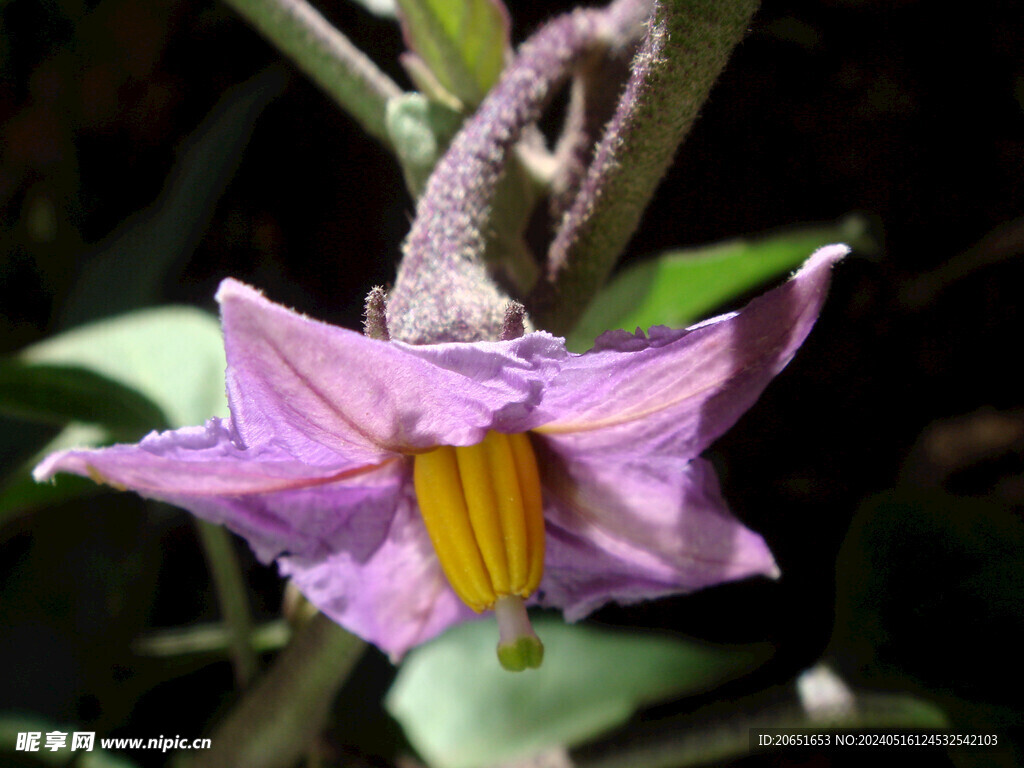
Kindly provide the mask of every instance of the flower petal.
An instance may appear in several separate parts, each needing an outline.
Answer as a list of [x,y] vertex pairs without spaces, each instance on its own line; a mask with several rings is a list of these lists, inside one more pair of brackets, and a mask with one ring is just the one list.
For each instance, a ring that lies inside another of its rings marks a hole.
[[622,331],[603,334],[592,351],[568,359],[546,393],[541,409],[544,419],[537,431],[578,450],[632,453],[641,451],[692,459],[732,425],[795,354],[815,322],[827,292],[831,265],[849,251],[844,245],[824,247],[811,256],[800,271],[785,284],[752,301],[740,312],[719,317],[679,332],[655,326],[647,337]]
[[248,540],[259,558],[267,562],[285,551],[321,557],[328,551],[343,549],[357,559],[367,559],[385,537],[402,479],[408,472],[407,464],[399,460],[388,460],[380,465],[360,465],[336,456],[333,464],[315,467],[299,462],[275,445],[240,450],[232,441],[228,421],[213,418],[205,426],[151,434],[136,445],[120,445],[94,450],[68,450],[51,455],[33,472],[37,482],[51,477],[58,472],[70,472],[179,506],[211,522],[223,524]]
[[541,585],[544,603],[563,607],[567,618],[575,621],[610,600],[625,603],[691,591],[753,575],[778,576],[778,569],[763,539],[732,516],[723,500],[713,468],[701,458],[689,462],[671,457],[649,457],[631,462],[574,456],[571,461],[541,446],[548,529],[545,577]]
[[224,280],[217,295],[221,304],[228,364],[227,385],[232,414],[241,439],[249,446],[274,441],[296,456],[315,463],[323,449],[371,462],[388,453],[412,453],[441,445],[464,445],[480,441],[488,429],[523,431],[528,414],[541,397],[546,382],[557,372],[559,362],[567,357],[563,341],[544,333],[534,333],[512,341],[417,346],[374,340],[348,330],[313,321],[265,299],[258,291],[233,280]]
[[291,555],[280,560],[281,574],[288,576],[309,601],[340,625],[386,651],[396,661],[410,648],[435,636],[449,626],[476,616],[452,591],[442,571],[417,508],[410,482],[400,496],[385,539],[368,560],[361,562],[346,551],[340,550],[323,559]]

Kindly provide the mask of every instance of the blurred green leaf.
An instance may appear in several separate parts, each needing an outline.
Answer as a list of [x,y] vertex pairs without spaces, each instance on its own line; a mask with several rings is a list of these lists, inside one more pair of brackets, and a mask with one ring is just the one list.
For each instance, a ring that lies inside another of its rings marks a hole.
[[61,325],[66,327],[148,305],[158,300],[162,281],[173,267],[184,263],[195,249],[207,227],[220,197],[239,165],[259,114],[284,88],[288,77],[282,69],[272,68],[229,90],[187,139],[158,199],[150,206],[130,217],[85,256],[85,265],[75,281],[74,289],[61,314]]
[[867,231],[867,223],[861,216],[851,215],[830,226],[804,227],[757,239],[738,239],[700,248],[673,251],[624,269],[597,295],[570,336],[568,346],[575,351],[585,351],[591,347],[595,338],[606,330],[623,329],[632,332],[638,327],[645,330],[654,325],[684,327],[701,319],[718,306],[798,266],[817,248],[833,242],[845,242],[859,250],[872,250],[874,244]]
[[72,421],[103,424],[113,431],[135,433],[165,426],[163,413],[155,404],[134,390],[89,369],[67,365],[33,364],[16,359],[0,360],[0,411],[25,419],[62,425]]
[[508,14],[501,0],[397,0],[407,44],[441,86],[470,108],[475,107],[497,80],[503,68],[510,44]]
[[433,168],[462,124],[462,115],[448,107],[417,93],[408,93],[389,100],[385,118],[387,130],[402,168],[410,192],[416,197],[420,195]]
[[414,86],[415,90],[430,100],[443,105],[461,115],[466,112],[466,105],[446,88],[423,60],[418,56],[412,53],[407,53],[400,58],[401,63]]
[[385,702],[386,708],[401,723],[408,738],[430,765],[440,768],[468,768],[532,755],[547,747],[577,744],[628,719],[639,706],[662,699],[704,692],[757,666],[769,655],[765,646],[719,647],[691,640],[567,625],[542,617],[534,623],[546,649],[541,669],[514,674],[501,669],[494,654],[498,632],[494,620],[462,624],[435,640],[410,652]]
[[[134,404],[148,403],[155,420],[147,425],[141,421],[141,411],[135,411],[132,420],[122,414],[121,424],[88,425],[76,420],[68,424],[64,431],[0,482],[0,518],[3,522],[40,505],[61,501],[84,492],[95,492],[95,484],[78,478],[62,478],[60,483],[36,484],[31,477],[31,469],[49,453],[63,448],[102,445],[117,439],[135,439],[151,429],[201,424],[211,417],[228,415],[224,387],[225,358],[219,325],[212,315],[190,307],[169,307],[143,310],[81,326],[22,350],[14,360],[27,368],[68,369],[93,373],[92,383],[110,382],[110,409],[117,411],[119,396],[131,391]],[[126,437],[124,428],[130,421],[137,432]],[[103,397],[102,391],[94,392],[97,401]]]
[[164,415],[164,423],[171,427],[201,424],[209,417],[227,415],[224,388],[225,361],[222,338],[217,320],[210,314],[189,307],[164,307],[134,312],[73,329],[38,343],[20,352],[16,358],[24,364],[73,367],[88,370],[125,388],[130,388],[153,403]]

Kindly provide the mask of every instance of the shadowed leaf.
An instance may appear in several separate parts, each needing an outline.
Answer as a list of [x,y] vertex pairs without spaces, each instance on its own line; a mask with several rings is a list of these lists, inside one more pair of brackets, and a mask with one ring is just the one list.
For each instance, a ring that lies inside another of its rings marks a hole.
[[159,407],[133,389],[88,369],[67,365],[33,364],[8,359],[0,362],[0,411],[20,418],[61,425],[74,421],[106,425],[112,431],[134,436],[166,425],[165,418]]
[[[35,484],[30,470],[49,453],[65,448],[103,445],[117,440],[134,439],[153,429],[201,424],[210,417],[227,415],[224,381],[225,361],[222,338],[216,318],[195,308],[172,307],[144,310],[78,327],[24,349],[14,359],[12,370],[45,371],[51,388],[36,404],[39,409],[48,408],[71,419],[63,431],[44,446],[31,445],[19,451],[19,462],[30,456],[0,481],[0,520],[5,521],[40,505],[61,501],[78,494],[96,492],[96,484],[68,477],[55,484]],[[61,403],[53,399],[86,382],[90,388]],[[73,371],[73,377],[61,382],[60,371]]]
[[546,648],[542,668],[515,674],[503,670],[495,657],[497,630],[494,621],[481,621],[460,625],[436,640],[409,653],[386,700],[386,708],[402,725],[409,739],[430,765],[440,768],[467,768],[525,757],[552,746],[578,744],[626,720],[641,705],[662,699],[704,692],[757,666],[768,654],[765,646],[720,647],[685,639],[567,625],[542,618],[534,624]]

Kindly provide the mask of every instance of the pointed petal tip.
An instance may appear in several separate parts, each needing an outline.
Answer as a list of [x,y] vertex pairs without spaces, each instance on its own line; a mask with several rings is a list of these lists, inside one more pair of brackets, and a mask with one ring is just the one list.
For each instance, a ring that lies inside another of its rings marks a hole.
[[33,469],[32,476],[36,483],[40,483],[52,480],[58,469],[57,465],[65,452],[62,451],[48,456]]
[[782,572],[774,558],[769,551],[768,557],[768,561],[756,572],[772,580],[777,580],[782,577]]
[[256,288],[234,278],[228,277],[221,281],[215,294],[215,299],[221,306],[230,300],[235,299],[249,300],[256,299],[266,301],[263,292]]
[[55,476],[59,473],[75,474],[87,478],[100,485],[107,485],[121,491],[126,490],[126,486],[104,475],[90,460],[86,454],[98,453],[104,449],[80,448],[63,450],[48,456],[33,469],[32,476],[35,482],[39,483],[46,482],[55,483]]
[[840,243],[823,246],[814,251],[804,264],[800,271],[810,268],[814,268],[819,266],[835,264],[846,256],[850,254],[852,249],[847,244]]
[[35,482],[39,483],[46,482],[55,482],[55,476],[60,473],[77,474],[84,477],[91,477],[87,460],[83,459],[82,454],[95,450],[87,446],[61,450],[46,456],[32,471],[32,476]]
[[775,581],[783,575],[769,544],[761,534],[737,520],[731,543],[731,564],[728,568],[728,577],[723,581],[729,581],[762,576]]

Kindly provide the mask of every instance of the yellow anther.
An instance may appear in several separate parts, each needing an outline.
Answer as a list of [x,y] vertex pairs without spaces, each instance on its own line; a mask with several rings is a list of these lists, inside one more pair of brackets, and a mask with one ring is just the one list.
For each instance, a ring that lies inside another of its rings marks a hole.
[[478,612],[492,604],[496,597],[486,573],[468,516],[454,448],[444,446],[427,453],[415,455],[414,464],[414,484],[422,515],[436,552],[451,586],[464,602]]
[[[504,528],[496,488],[494,473],[485,443],[455,449],[462,486],[474,538],[484,561],[493,591],[496,595],[511,594]],[[512,477],[512,484],[517,486],[516,479]],[[493,439],[484,442],[494,443]]]
[[519,433],[508,436],[521,492],[526,530],[528,555],[525,587],[516,593],[523,597],[527,597],[537,589],[543,575],[545,548],[545,527],[539,473],[535,456],[529,439],[526,434]]
[[494,607],[499,598],[509,596],[527,597],[537,589],[543,572],[544,544],[544,526],[539,476],[535,457],[528,437],[523,434],[509,435],[489,431],[480,444],[464,447],[442,447],[414,457],[414,480],[417,497],[424,521],[444,571],[452,587],[464,602],[477,612]]

